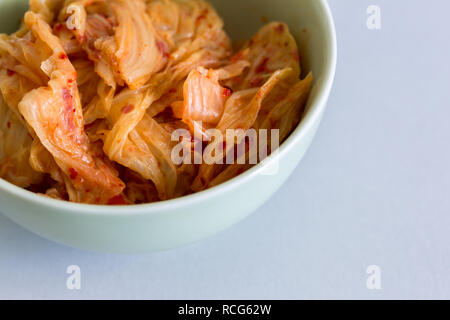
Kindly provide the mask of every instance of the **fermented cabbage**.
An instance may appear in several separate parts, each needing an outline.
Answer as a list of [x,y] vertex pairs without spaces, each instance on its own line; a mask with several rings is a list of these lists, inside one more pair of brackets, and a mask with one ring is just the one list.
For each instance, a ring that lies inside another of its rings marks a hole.
[[[51,198],[81,203],[121,205],[147,203],[176,198],[212,187],[238,176],[256,164],[251,162],[251,144],[246,140],[227,137],[228,130],[238,130],[244,138],[248,132],[278,129],[280,142],[284,141],[300,122],[313,80],[312,73],[301,80],[300,58],[297,45],[286,24],[274,21],[262,27],[253,38],[235,51],[224,27],[224,23],[213,7],[205,0],[30,0],[30,6],[18,31],[10,35],[0,34],[0,177],[18,186]],[[173,159],[180,147],[184,151],[180,162]],[[228,163],[230,154],[246,162]],[[244,152],[233,154],[243,144]],[[270,138],[266,148],[273,152]],[[205,161],[207,154],[216,161]]]

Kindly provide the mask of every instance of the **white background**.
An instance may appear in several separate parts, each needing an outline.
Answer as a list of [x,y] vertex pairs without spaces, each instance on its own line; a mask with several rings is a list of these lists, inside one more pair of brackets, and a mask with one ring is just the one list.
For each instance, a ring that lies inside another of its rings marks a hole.
[[[450,142],[450,40],[449,1],[443,0],[330,0],[338,31],[339,59],[336,80],[324,121],[310,151],[288,182],[264,207],[242,223],[206,241],[177,250],[153,254],[129,256],[90,253],[65,247],[42,239],[22,229],[0,215],[0,298],[132,298],[161,299],[272,298],[276,299],[327,298],[450,298]],[[372,292],[366,288],[366,267],[373,264],[380,265],[382,273],[382,290]],[[82,272],[82,290],[74,292],[66,288],[66,267],[73,264],[80,265]],[[366,28],[366,9],[370,4],[380,5],[382,12],[382,30],[371,31]]]

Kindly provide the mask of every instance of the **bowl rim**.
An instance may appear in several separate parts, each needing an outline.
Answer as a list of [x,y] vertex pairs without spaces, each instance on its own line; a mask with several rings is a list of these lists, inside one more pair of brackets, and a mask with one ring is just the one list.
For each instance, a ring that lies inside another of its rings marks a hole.
[[325,56],[324,77],[318,88],[316,100],[311,106],[310,111],[306,113],[301,122],[291,134],[286,141],[282,143],[276,155],[271,155],[263,161],[241,175],[212,188],[189,195],[174,199],[145,204],[120,206],[83,204],[54,199],[40,195],[14,185],[0,178],[0,191],[19,200],[22,200],[34,205],[62,211],[66,214],[86,215],[117,216],[149,215],[161,213],[167,214],[167,211],[192,205],[213,197],[220,193],[225,193],[234,188],[238,184],[244,183],[251,180],[258,175],[268,166],[273,162],[275,156],[282,158],[287,153],[309,132],[320,117],[326,107],[327,101],[333,85],[336,70],[337,58],[337,48],[336,31],[333,17],[329,6],[326,0],[318,0],[319,10],[323,11],[326,18],[326,28],[325,33],[328,38],[330,47]]

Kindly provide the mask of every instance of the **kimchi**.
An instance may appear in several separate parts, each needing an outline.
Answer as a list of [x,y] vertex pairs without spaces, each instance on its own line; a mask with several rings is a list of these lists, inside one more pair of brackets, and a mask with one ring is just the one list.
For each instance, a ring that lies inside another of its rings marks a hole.
[[[302,79],[300,56],[296,42],[285,22],[272,22],[262,27],[253,38],[236,49],[224,29],[224,23],[211,4],[203,0],[31,0],[18,31],[10,35],[0,34],[0,177],[20,187],[47,197],[79,203],[121,205],[149,203],[177,198],[213,187],[236,177],[253,167],[265,158],[254,152],[254,148],[263,146],[270,155],[300,123],[313,80],[312,73]],[[233,130],[238,132],[236,138],[228,136]],[[275,131],[279,143],[274,144]]]

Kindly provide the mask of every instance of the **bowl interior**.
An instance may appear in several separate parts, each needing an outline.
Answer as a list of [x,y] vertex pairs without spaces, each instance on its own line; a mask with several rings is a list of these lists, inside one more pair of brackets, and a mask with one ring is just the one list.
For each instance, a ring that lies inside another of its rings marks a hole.
[[[249,39],[261,26],[270,21],[282,21],[288,24],[291,31],[298,43],[301,57],[303,74],[313,71],[314,79],[314,84],[302,122],[288,140],[282,145],[281,149],[301,138],[302,131],[308,130],[308,126],[316,121],[320,114],[325,104],[323,100],[327,98],[334,77],[335,59],[335,42],[332,18],[325,0],[226,0],[209,0],[224,19],[226,28],[232,39],[236,41]],[[28,5],[28,0],[0,0],[0,32],[9,33],[15,31]],[[37,196],[1,180],[0,188],[11,194],[18,195],[22,198],[31,199],[35,202],[48,205],[55,205],[58,201]],[[64,203],[74,210],[83,205]],[[243,176],[240,176],[224,184],[235,183]],[[243,175],[252,174],[253,169]],[[220,186],[205,192],[222,188]],[[108,212],[115,211],[109,207]],[[194,197],[199,195],[197,194],[187,197]],[[169,201],[173,202],[181,200],[179,199]]]

